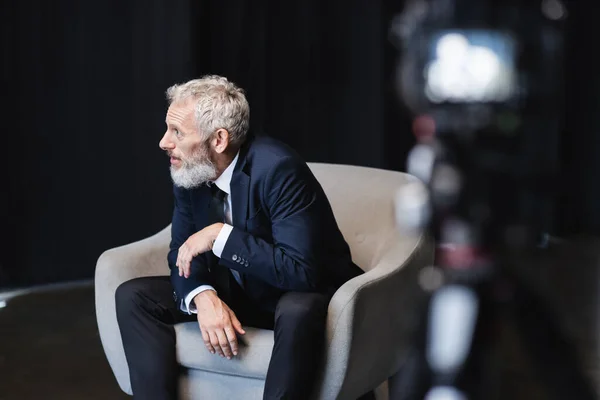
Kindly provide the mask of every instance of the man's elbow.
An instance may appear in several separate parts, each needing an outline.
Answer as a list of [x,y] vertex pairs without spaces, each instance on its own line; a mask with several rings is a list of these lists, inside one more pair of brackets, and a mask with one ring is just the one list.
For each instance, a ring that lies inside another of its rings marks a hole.
[[282,258],[275,261],[275,274],[276,286],[285,291],[310,292],[317,292],[320,287],[320,277],[318,273],[319,270],[313,260],[308,260],[301,257],[292,257],[281,252]]

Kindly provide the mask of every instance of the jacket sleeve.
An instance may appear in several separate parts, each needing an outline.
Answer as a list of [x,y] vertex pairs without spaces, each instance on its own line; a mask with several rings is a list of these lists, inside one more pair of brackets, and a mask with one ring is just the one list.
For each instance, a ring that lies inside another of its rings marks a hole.
[[321,275],[318,260],[322,260],[321,254],[322,230],[319,221],[324,200],[319,198],[323,194],[307,165],[299,160],[288,157],[279,160],[268,173],[265,180],[263,194],[266,211],[270,218],[273,242],[268,242],[236,227],[233,228],[221,255],[221,264],[246,274],[251,274],[277,288],[290,291],[318,291]]
[[176,295],[176,302],[180,302],[186,295],[199,286],[204,285],[213,285],[211,274],[208,270],[206,260],[206,254],[200,254],[192,259],[190,275],[188,278],[179,275],[176,263],[178,254],[178,250],[181,246],[192,234],[196,233],[197,230],[193,221],[190,194],[187,190],[174,186],[174,208],[171,231],[171,239],[168,256],[168,263],[170,270],[171,281]]

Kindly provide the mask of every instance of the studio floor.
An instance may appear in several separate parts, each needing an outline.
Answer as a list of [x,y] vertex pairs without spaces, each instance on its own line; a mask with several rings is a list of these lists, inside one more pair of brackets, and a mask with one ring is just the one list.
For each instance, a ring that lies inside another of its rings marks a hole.
[[73,286],[53,287],[13,297],[6,301],[5,307],[0,309],[0,400],[46,399],[51,400],[88,400],[131,399],[121,392],[105,357],[99,337],[94,310],[94,288],[90,283]]

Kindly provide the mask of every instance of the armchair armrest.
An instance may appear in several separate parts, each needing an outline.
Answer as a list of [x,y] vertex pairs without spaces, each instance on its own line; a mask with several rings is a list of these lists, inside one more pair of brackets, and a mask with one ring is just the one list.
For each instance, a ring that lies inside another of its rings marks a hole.
[[392,234],[385,251],[373,269],[347,282],[337,291],[329,304],[325,355],[326,361],[317,395],[318,399],[354,399],[378,386],[399,370],[409,353],[411,341],[420,320],[420,315],[426,303],[427,295],[418,285],[417,276],[421,268],[433,264],[433,241],[424,234],[408,237],[397,234]]
[[96,315],[101,341],[110,365],[122,390],[131,394],[130,382],[128,369],[116,316],[115,301],[115,291],[120,284],[131,279],[144,276],[152,276],[169,275],[169,270],[167,262],[168,246],[169,247],[171,226],[170,225],[157,234],[139,241],[105,251],[98,259],[95,272],[95,295]]

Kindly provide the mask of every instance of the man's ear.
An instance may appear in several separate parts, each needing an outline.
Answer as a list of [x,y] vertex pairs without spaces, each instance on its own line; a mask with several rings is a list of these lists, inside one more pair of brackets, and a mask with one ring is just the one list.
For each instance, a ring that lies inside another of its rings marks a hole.
[[218,153],[222,153],[228,148],[229,144],[229,132],[225,129],[221,128],[216,131],[213,140],[213,146],[214,150]]

